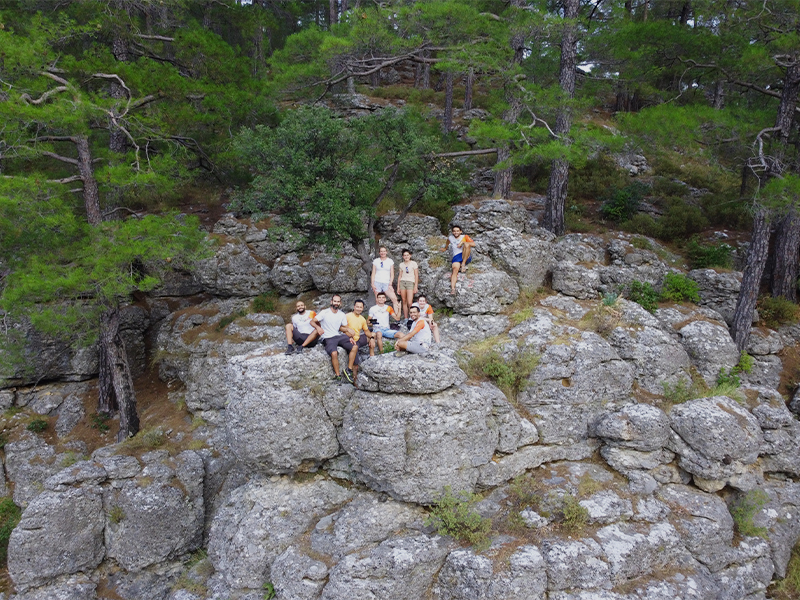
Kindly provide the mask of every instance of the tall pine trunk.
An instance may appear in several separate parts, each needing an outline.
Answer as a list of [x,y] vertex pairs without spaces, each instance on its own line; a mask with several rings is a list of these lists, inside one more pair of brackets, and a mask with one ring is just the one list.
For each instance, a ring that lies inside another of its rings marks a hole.
[[465,76],[465,91],[464,104],[463,106],[464,110],[468,110],[472,109],[473,99],[474,73],[474,68],[470,67],[467,72]]
[[[136,406],[136,400],[132,382],[132,378],[122,339],[119,332],[119,309],[115,307],[106,310],[101,316],[100,339],[101,364],[105,362],[106,370],[100,372],[101,403],[113,408],[114,400],[119,410],[120,427],[117,440],[121,441],[136,434],[139,430],[139,422]],[[102,398],[104,393],[109,395],[113,393],[113,397]]]
[[739,351],[744,351],[748,345],[752,323],[752,318],[756,305],[761,281],[769,249],[770,227],[769,213],[767,209],[759,206],[754,217],[753,231],[742,282],[731,326],[731,334]]
[[452,72],[447,72],[445,75],[445,104],[443,120],[443,129],[445,133],[449,133],[452,129],[453,115],[453,100],[454,76]]
[[778,225],[774,250],[775,263],[772,275],[771,290],[773,297],[781,296],[795,302],[797,298],[797,282],[800,263],[800,216],[795,208],[791,208]]
[[[567,101],[574,97],[576,78],[575,74],[577,58],[577,33],[574,21],[578,17],[579,0],[564,0],[564,18],[568,21],[565,25],[561,43],[561,51],[559,81],[562,90]],[[564,208],[566,200],[568,182],[569,162],[563,159],[553,160],[548,188],[543,226],[548,230],[558,235],[564,235]],[[564,139],[564,143],[568,143],[567,136],[571,127],[572,117],[571,108],[565,103],[559,109],[556,118],[554,133]]]
[[[513,164],[504,168],[495,171],[495,177],[493,193],[493,198],[502,198],[506,199],[510,198],[513,173]],[[503,112],[502,118],[504,122],[511,124],[515,123],[521,114],[522,108],[522,104],[519,98],[515,94],[513,87],[507,88],[506,96],[509,103],[509,108]],[[509,159],[511,155],[511,148],[508,142],[504,142],[503,144],[498,146],[497,157],[497,164],[500,164]]]

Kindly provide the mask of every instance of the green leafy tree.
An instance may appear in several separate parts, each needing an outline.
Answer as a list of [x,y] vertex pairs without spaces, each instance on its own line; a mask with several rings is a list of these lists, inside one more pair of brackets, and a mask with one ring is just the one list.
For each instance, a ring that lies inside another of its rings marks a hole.
[[436,138],[425,133],[423,123],[407,111],[385,110],[358,119],[344,120],[328,109],[311,107],[288,111],[277,128],[261,127],[243,129],[234,140],[234,146],[242,161],[250,165],[253,175],[252,183],[237,195],[232,205],[235,210],[259,216],[269,212],[279,213],[282,224],[307,231],[311,241],[333,247],[347,241],[358,249],[366,265],[370,262],[374,247],[374,226],[377,207],[385,199],[391,199],[403,206],[395,225],[416,205],[427,202],[455,203],[465,191],[462,175],[453,163],[436,157],[437,145]]

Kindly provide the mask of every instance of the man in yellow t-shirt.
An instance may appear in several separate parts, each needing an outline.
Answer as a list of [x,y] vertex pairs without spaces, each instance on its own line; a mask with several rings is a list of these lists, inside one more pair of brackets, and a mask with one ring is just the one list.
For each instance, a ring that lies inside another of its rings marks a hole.
[[[369,344],[370,356],[374,356],[375,340],[375,334],[369,328],[366,320],[362,315],[364,308],[364,301],[359,299],[354,302],[353,311],[346,315],[347,322],[349,329],[353,331],[354,335],[351,339],[352,343],[359,348]],[[348,369],[353,373],[353,382],[357,376],[357,372],[358,366],[355,362],[355,353],[350,353]]]

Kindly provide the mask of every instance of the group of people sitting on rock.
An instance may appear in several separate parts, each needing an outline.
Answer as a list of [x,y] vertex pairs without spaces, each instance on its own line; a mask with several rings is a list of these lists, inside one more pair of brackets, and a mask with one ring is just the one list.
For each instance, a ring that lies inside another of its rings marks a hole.
[[[392,326],[390,319],[400,321],[400,303],[391,283],[394,279],[394,264],[385,247],[381,247],[372,267],[371,284],[377,303],[368,310],[369,322],[363,315],[365,304],[363,300],[355,300],[352,311],[345,314],[341,309],[341,295],[332,295],[329,307],[319,312],[307,310],[303,301],[296,301],[296,312],[292,317],[291,323],[286,325],[287,354],[301,353],[321,342],[331,359],[336,381],[355,383],[360,362],[359,349],[369,345],[369,355],[374,356],[376,346],[379,353],[383,353],[383,339],[390,339],[394,341],[396,351],[417,354],[425,354],[434,340],[440,342],[438,325],[433,321],[433,310],[424,295],[417,296],[419,284],[419,269],[409,249],[402,250],[403,261],[399,266],[396,289],[402,301],[403,320],[408,320],[407,333],[403,333],[398,325]],[[465,271],[472,259],[471,249],[474,245],[473,240],[464,234],[459,226],[453,224],[448,241],[452,256],[451,294],[455,293],[458,274]],[[348,353],[348,365],[341,374],[338,353],[340,347]],[[387,295],[394,306],[386,306]]]

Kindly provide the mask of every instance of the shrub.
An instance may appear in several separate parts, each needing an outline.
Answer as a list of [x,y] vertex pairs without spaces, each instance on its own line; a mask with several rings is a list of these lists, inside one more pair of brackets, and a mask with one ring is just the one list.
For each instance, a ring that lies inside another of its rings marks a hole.
[[665,274],[661,295],[661,300],[675,302],[688,301],[696,303],[700,301],[699,290],[699,285],[685,275],[672,272]]
[[627,295],[628,299],[639,304],[648,311],[652,313],[657,309],[657,304],[659,296],[657,292],[649,282],[631,281]]
[[274,292],[269,292],[256,296],[253,300],[251,306],[252,311],[258,313],[262,313],[266,312],[271,313],[276,311],[278,307],[278,295]]
[[758,302],[758,310],[761,318],[767,327],[775,329],[782,325],[796,322],[798,319],[798,305],[787,299],[782,297],[778,297],[762,296]]
[[221,331],[225,329],[228,325],[232,323],[239,318],[243,317],[247,314],[243,309],[232,314],[226,316],[221,319],[216,326],[216,331]]
[[7,552],[8,544],[11,533],[19,522],[21,515],[21,509],[15,505],[10,497],[5,497],[0,500],[0,564],[5,566],[7,558]]
[[31,420],[26,427],[27,430],[37,433],[41,433],[45,431],[48,426],[48,422],[44,419],[36,418]]
[[681,380],[671,385],[666,382],[662,382],[662,386],[664,391],[664,398],[671,404],[680,404],[699,396],[696,395],[697,390],[695,385],[691,384],[684,380]]
[[469,371],[489,378],[503,391],[510,400],[514,400],[519,392],[525,388],[528,378],[538,364],[539,355],[529,349],[523,349],[516,353],[512,359],[506,359],[496,350],[492,349],[487,352],[476,352],[469,364]]
[[660,237],[660,229],[658,223],[650,215],[642,213],[637,213],[627,220],[623,221],[619,226],[624,231],[650,237]]
[[775,600],[797,600],[800,596],[800,541],[793,548],[787,567],[785,578],[772,584],[769,589],[771,593],[769,597]]
[[[754,362],[752,357],[743,351],[740,354],[740,358],[736,365],[729,369],[721,368],[717,380],[717,388],[724,387],[738,388],[741,384],[739,375],[742,373],[749,373],[752,369]],[[728,395],[722,393],[719,395]]]
[[769,496],[762,489],[753,489],[744,494],[730,506],[730,512],[739,533],[744,536],[754,536],[766,538],[768,532],[766,528],[754,525],[753,518],[769,501]]
[[158,428],[153,428],[142,430],[135,436],[124,441],[121,445],[125,448],[132,451],[139,450],[152,450],[163,446],[166,442],[166,436],[162,430]]
[[265,592],[263,596],[263,600],[271,600],[276,597],[276,592],[274,586],[271,582],[265,582],[262,587]]
[[616,222],[620,222],[628,220],[638,211],[641,200],[646,196],[650,189],[647,185],[637,181],[625,187],[616,189],[609,194],[602,205],[600,211],[603,217]]
[[101,433],[105,433],[109,431],[110,427],[108,424],[108,420],[110,419],[110,415],[106,413],[95,413],[90,416],[91,422],[92,420],[91,428],[100,431]]
[[561,510],[563,517],[562,525],[566,530],[574,532],[579,531],[588,523],[589,514],[587,509],[580,504],[576,497],[571,494],[566,494],[562,500],[562,506]]
[[438,534],[451,536],[459,540],[474,545],[478,551],[488,548],[490,543],[489,536],[491,521],[477,513],[474,507],[479,500],[479,496],[463,491],[454,494],[450,486],[446,486],[444,493],[432,507],[430,516],[424,521],[426,526],[434,526]]
[[612,292],[608,292],[602,297],[602,302],[603,306],[610,307],[614,306],[617,302],[619,298],[619,294]]
[[110,522],[117,524],[121,522],[125,518],[125,514],[123,509],[118,505],[112,505],[108,512],[108,517]]
[[585,314],[581,319],[581,327],[595,332],[604,337],[608,336],[618,326],[622,316],[622,312],[615,307],[615,303],[607,305],[605,297],[602,303]]
[[733,264],[733,256],[732,258],[733,247],[726,243],[712,244],[701,244],[696,238],[692,238],[687,244],[686,251],[692,269],[717,267],[720,268],[732,268]]
[[658,238],[665,241],[680,241],[685,239],[690,235],[701,232],[707,225],[707,220],[704,216],[701,209],[697,207],[686,203],[679,199],[674,199],[670,203],[664,215],[658,221]]

